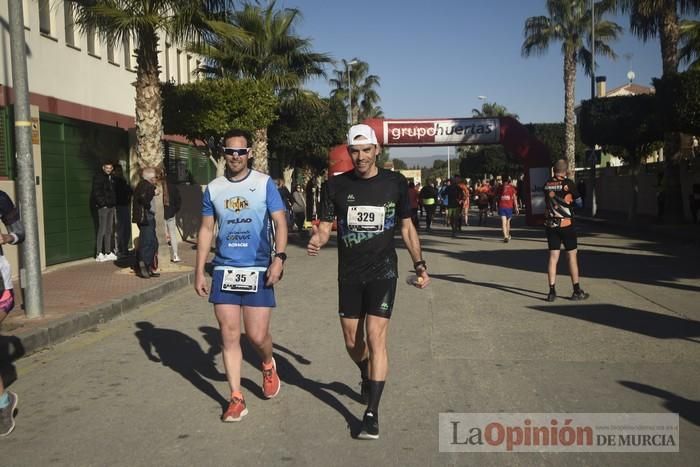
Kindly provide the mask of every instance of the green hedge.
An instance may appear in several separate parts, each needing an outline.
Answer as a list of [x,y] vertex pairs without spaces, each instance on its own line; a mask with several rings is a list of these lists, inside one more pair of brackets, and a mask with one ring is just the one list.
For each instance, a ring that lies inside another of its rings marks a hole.
[[656,96],[652,95],[637,95],[601,98],[582,102],[579,118],[579,126],[583,142],[588,146],[599,145],[612,145],[627,148],[635,147],[663,139],[664,123],[659,112]]
[[665,121],[667,131],[678,131],[695,135],[700,134],[700,71],[688,71],[678,74],[673,74],[662,79],[654,79],[654,84],[661,113]]

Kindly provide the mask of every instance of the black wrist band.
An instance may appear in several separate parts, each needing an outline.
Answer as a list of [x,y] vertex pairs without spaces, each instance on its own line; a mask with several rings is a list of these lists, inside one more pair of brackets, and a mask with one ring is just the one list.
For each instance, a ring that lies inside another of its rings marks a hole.
[[422,269],[427,269],[426,262],[423,260],[421,260],[414,263],[414,269],[416,269],[421,266],[424,268]]

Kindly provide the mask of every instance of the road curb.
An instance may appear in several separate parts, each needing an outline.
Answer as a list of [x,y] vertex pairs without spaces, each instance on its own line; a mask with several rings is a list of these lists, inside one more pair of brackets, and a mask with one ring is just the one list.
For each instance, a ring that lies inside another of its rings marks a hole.
[[45,326],[33,329],[30,331],[17,333],[15,337],[19,339],[23,348],[23,356],[27,356],[55,345],[96,326],[107,322],[124,314],[128,313],[141,306],[164,297],[170,292],[180,289],[193,283],[194,277],[194,272],[190,272],[147,289],[129,295],[123,298],[111,300],[107,302],[51,322]]

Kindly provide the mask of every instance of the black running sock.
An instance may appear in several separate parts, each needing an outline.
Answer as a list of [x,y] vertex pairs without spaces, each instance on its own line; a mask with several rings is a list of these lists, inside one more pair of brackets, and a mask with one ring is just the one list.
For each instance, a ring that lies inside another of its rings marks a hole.
[[573,289],[575,293],[580,293],[581,291],[579,283],[575,283],[574,285],[573,283]]
[[550,293],[556,294],[555,287],[555,285],[550,285]]
[[360,369],[361,375],[362,380],[365,381],[369,379],[368,370],[369,359],[365,357],[365,359],[355,363],[358,367]]
[[369,399],[368,406],[366,412],[372,412],[376,416],[378,413],[378,408],[382,393],[385,385],[385,381],[375,381],[369,380],[370,386]]

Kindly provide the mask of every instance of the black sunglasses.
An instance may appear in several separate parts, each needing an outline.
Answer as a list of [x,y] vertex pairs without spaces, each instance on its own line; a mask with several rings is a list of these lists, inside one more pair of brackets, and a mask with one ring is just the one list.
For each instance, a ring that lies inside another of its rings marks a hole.
[[227,147],[223,147],[223,150],[224,154],[231,156],[245,156],[249,154],[250,150],[249,148],[241,148]]

